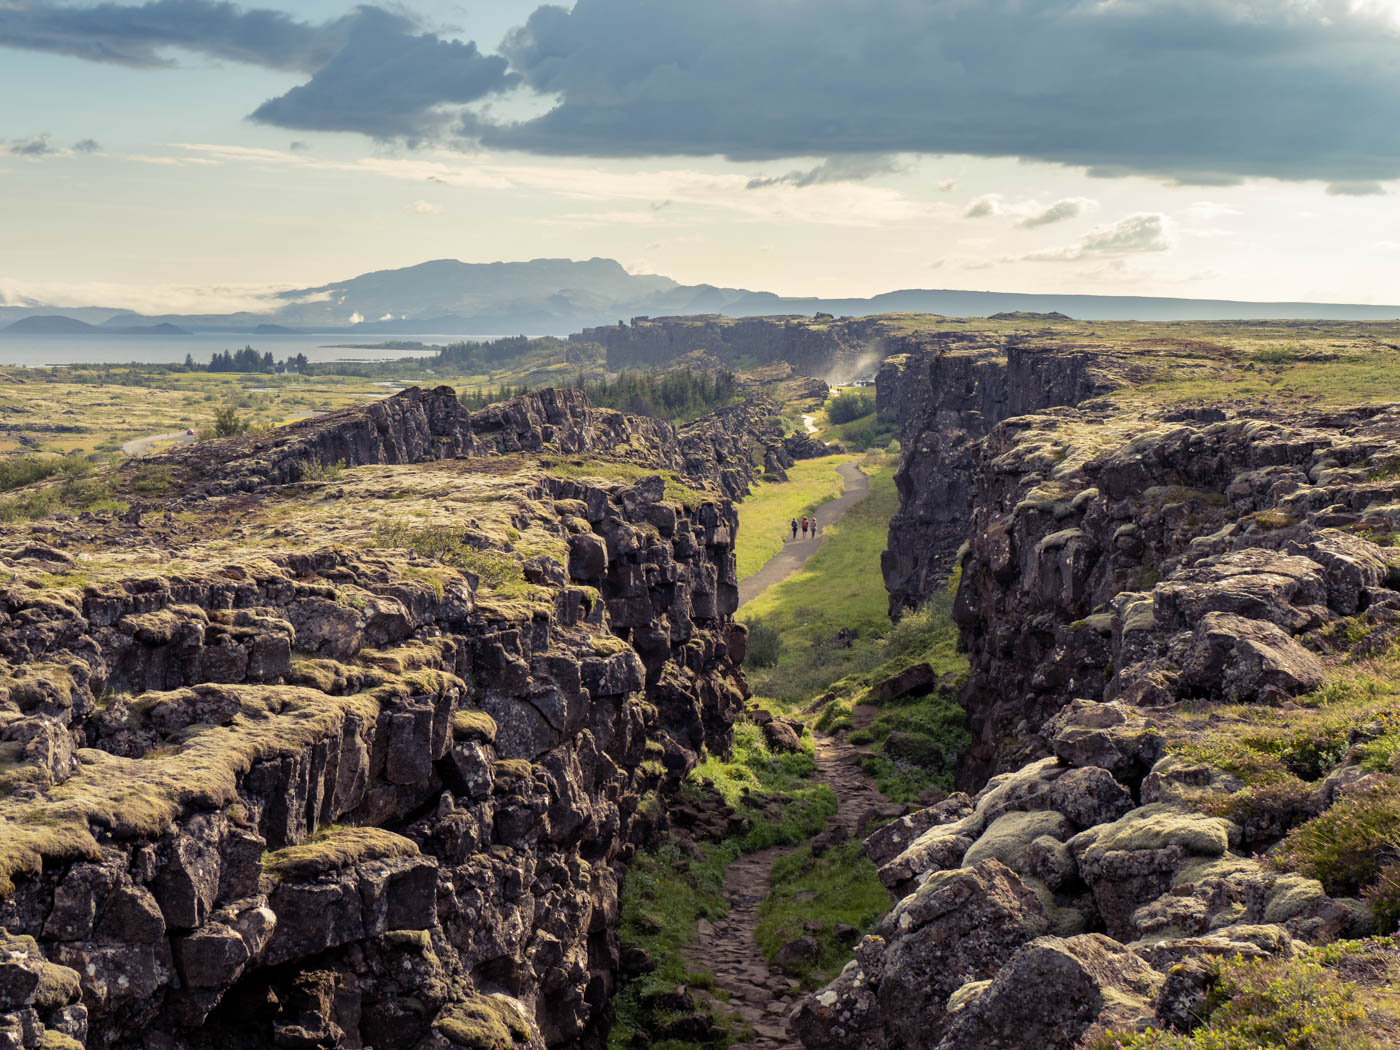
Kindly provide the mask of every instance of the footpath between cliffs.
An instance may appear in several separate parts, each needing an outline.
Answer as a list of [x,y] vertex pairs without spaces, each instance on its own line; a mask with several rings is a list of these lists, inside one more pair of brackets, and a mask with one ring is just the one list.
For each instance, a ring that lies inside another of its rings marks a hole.
[[[753,1031],[753,1036],[733,1046],[733,1050],[784,1050],[800,1045],[787,1034],[786,1016],[800,994],[800,983],[777,968],[769,967],[756,940],[759,906],[771,889],[771,873],[774,863],[798,847],[775,847],[742,856],[728,867],[724,881],[728,915],[712,924],[702,920],[697,939],[686,954],[692,969],[712,972],[716,989],[728,994],[727,1009],[735,1014]],[[892,807],[860,769],[861,751],[843,740],[818,734],[815,738],[816,780],[833,788],[840,806],[820,836],[828,842],[839,842],[861,835],[871,820],[902,812],[901,806]]]

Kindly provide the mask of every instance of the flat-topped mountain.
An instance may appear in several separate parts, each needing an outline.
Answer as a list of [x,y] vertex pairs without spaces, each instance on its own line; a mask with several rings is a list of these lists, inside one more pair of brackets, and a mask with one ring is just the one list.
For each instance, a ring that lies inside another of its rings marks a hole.
[[[685,285],[662,275],[629,273],[616,259],[542,259],[514,262],[469,263],[453,259],[433,260],[402,268],[386,269],[278,293],[262,312],[142,315],[114,308],[100,326],[106,330],[166,322],[182,328],[266,332],[268,326],[381,333],[560,335],[635,317],[716,314],[737,318],[786,315],[862,317],[897,312],[1026,320],[1064,316],[1088,320],[1157,320],[1294,319],[1387,320],[1400,317],[1400,306],[1301,302],[1252,302],[1227,300],[905,288],[863,298],[828,299],[706,284]],[[53,308],[29,302],[22,308],[0,307],[0,321],[49,313]]]

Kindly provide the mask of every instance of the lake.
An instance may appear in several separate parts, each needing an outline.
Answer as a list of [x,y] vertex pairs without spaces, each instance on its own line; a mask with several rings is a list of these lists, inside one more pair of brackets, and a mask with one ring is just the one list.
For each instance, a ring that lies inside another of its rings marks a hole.
[[[370,333],[360,339],[341,331],[332,333],[274,333],[262,335],[195,332],[189,335],[150,336],[113,334],[0,335],[0,365],[38,367],[53,365],[78,364],[183,363],[187,353],[206,366],[214,353],[250,345],[260,352],[271,352],[278,361],[303,352],[311,362],[348,361],[379,361],[421,356],[435,352],[397,349],[354,349],[327,344],[353,342],[371,343],[397,337],[376,337]],[[441,345],[457,342],[479,342],[499,337],[434,334],[414,335],[405,339]]]

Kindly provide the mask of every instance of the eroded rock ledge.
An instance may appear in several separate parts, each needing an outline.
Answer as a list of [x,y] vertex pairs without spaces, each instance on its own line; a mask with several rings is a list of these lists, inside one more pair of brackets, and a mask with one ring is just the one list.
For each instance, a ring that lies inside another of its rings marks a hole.
[[[954,611],[972,664],[963,698],[975,740],[959,771],[964,793],[877,831],[865,844],[896,904],[836,981],[798,1007],[791,1025],[808,1050],[969,1050],[1010,1045],[1070,1050],[1099,1030],[1195,1025],[1211,983],[1211,958],[1290,958],[1300,947],[1373,932],[1372,912],[1363,902],[1272,862],[1268,853],[1290,829],[1369,792],[1393,792],[1395,777],[1362,765],[1366,744],[1387,732],[1385,698],[1337,707],[1323,757],[1277,761],[1277,780],[1249,782],[1247,740],[1274,731],[1283,749],[1290,717],[1305,718],[1328,700],[1296,701],[1347,676],[1357,660],[1387,652],[1400,634],[1400,573],[1386,540],[1400,530],[1400,408],[1270,414],[1240,405],[1123,411],[1109,400],[1086,408],[1053,408],[1005,418],[978,442],[962,414],[923,416],[925,426],[950,428],[907,450],[903,483],[964,457],[971,469],[957,495],[969,510]],[[886,562],[894,607],[932,593],[932,560]],[[1009,372],[997,361],[956,365],[944,357],[923,365],[947,379],[949,368],[984,368],[997,406]],[[917,488],[901,528],[914,528],[924,496]]]
[[[41,525],[0,548],[0,1047],[213,1048],[218,1047],[418,1048],[586,1045],[597,1039],[617,970],[616,912],[621,865],[664,819],[662,799],[706,746],[722,748],[745,694],[732,543],[736,522],[713,451],[698,468],[669,426],[592,410],[578,395],[544,393],[466,417],[447,391],[413,392],[301,425],[284,442],[250,437],[160,458],[182,485],[172,514]],[[529,455],[605,451],[624,464],[683,469],[690,485],[715,485],[674,500],[663,476],[608,482],[605,462],[574,480],[548,476]],[[394,536],[432,527],[465,552],[456,568],[373,536],[373,516],[400,512]],[[337,465],[335,480],[307,482],[305,465]]]

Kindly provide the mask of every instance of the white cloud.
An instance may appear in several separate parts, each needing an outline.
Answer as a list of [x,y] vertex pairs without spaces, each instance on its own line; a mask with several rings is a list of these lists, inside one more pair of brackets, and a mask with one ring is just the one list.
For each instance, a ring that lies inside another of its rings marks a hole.
[[1220,202],[1205,200],[1195,202],[1185,209],[1187,215],[1193,219],[1209,222],[1232,216],[1239,216],[1245,214],[1242,210]]
[[572,163],[514,163],[465,160],[460,153],[419,151],[410,156],[371,156],[349,161],[332,160],[280,150],[201,143],[181,143],[174,146],[201,162],[363,173],[418,182],[432,180],[449,186],[549,194],[565,200],[645,202],[648,208],[661,201],[726,212],[741,221],[766,222],[791,221],[840,226],[877,227],[957,214],[948,203],[922,201],[889,187],[846,181],[801,186],[785,182],[744,192],[752,180],[741,174],[678,169],[618,171]]
[[56,307],[78,307],[107,306],[129,309],[146,314],[187,313],[272,312],[286,303],[275,298],[278,293],[289,290],[289,285],[250,284],[244,285],[201,285],[169,284],[139,285],[108,282],[36,282],[0,275],[0,305],[13,306],[46,305]]
[[1030,261],[1075,261],[1095,257],[1114,257],[1136,254],[1168,251],[1173,247],[1172,224],[1168,217],[1160,213],[1138,213],[1124,218],[1116,223],[1096,226],[1091,229],[1073,245],[1030,253],[1021,258]]
[[425,200],[419,199],[406,206],[404,210],[412,214],[423,215],[432,215],[441,214],[443,210],[442,206]]
[[348,319],[348,322],[352,325],[358,325],[364,322],[365,320],[364,316],[359,312],[355,310]]
[[1075,218],[1098,207],[1098,201],[1085,197],[1071,197],[1059,199],[1047,205],[1037,200],[1008,201],[999,193],[990,193],[979,196],[969,203],[962,213],[964,218],[1009,217],[1017,220],[1017,225],[1024,228],[1034,228]]

